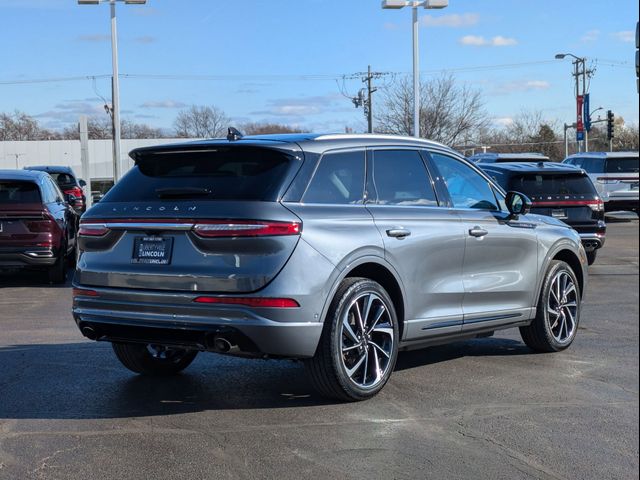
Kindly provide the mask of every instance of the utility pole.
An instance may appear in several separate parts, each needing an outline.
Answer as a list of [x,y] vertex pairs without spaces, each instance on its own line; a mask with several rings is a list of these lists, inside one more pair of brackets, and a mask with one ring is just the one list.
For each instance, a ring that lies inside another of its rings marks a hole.
[[366,84],[366,89],[361,89],[356,97],[351,99],[356,108],[363,107],[365,115],[367,119],[368,127],[368,133],[373,133],[373,95],[378,89],[373,85],[373,81],[389,74],[385,72],[372,72],[370,64],[367,71],[353,74],[347,77],[343,77],[345,80],[348,79],[362,78],[362,82]]

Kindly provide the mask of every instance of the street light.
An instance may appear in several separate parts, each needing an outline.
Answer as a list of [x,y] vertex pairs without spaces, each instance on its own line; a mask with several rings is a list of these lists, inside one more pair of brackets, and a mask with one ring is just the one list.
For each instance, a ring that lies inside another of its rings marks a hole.
[[419,72],[418,37],[419,30],[418,15],[418,8],[422,6],[426,9],[441,9],[448,6],[448,0],[426,0],[416,1],[394,0],[382,0],[382,9],[401,9],[407,7],[411,7],[413,11],[413,81],[414,103],[414,124],[413,129],[415,137],[420,137],[420,103],[419,80]]
[[97,5],[101,3],[106,3],[110,4],[111,18],[111,35],[112,57],[112,66],[113,70],[112,77],[112,113],[113,135],[113,170],[114,184],[118,181],[120,174],[121,138],[120,108],[119,105],[119,84],[118,61],[117,33],[116,10],[116,3],[120,2],[133,5],[142,5],[146,4],[147,0],[77,0],[79,5]]
[[[588,132],[581,130],[584,124],[583,113],[581,113],[580,97],[584,100],[587,88],[587,83],[586,81],[587,75],[593,73],[586,70],[586,58],[577,56],[571,53],[559,53],[555,55],[555,59],[562,60],[568,56],[573,58],[574,72],[572,75],[575,77],[576,114],[577,118],[576,124],[577,132],[583,132],[583,141],[585,153],[588,151]],[[580,94],[580,77],[582,77],[582,94]],[[586,115],[590,115],[588,111]]]

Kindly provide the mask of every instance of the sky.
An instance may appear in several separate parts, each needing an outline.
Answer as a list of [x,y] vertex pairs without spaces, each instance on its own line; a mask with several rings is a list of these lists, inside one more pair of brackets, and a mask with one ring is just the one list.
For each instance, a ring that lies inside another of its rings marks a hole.
[[[149,0],[145,6],[117,4],[122,118],[169,130],[178,112],[189,105],[214,105],[223,110],[236,125],[246,122],[277,122],[319,132],[339,132],[349,127],[362,132],[366,127],[363,111],[355,108],[350,99],[363,85],[359,78],[343,79],[368,67],[388,74],[378,80],[378,96],[412,70],[411,9],[382,10],[379,0]],[[638,99],[635,74],[635,29],[638,18],[637,0],[596,1],[592,0],[450,0],[448,8],[437,10],[420,9],[420,71],[425,81],[448,72],[460,83],[482,91],[485,107],[495,126],[505,125],[522,112],[535,111],[559,125],[576,121],[571,60],[554,60],[555,53],[571,53],[585,58],[596,69],[590,85],[592,111],[599,107],[610,109],[630,123],[638,124]],[[79,6],[76,0],[0,0],[0,112],[25,111],[47,128],[60,129],[77,122],[80,114],[105,116],[103,97],[110,100],[111,55],[109,5]]]

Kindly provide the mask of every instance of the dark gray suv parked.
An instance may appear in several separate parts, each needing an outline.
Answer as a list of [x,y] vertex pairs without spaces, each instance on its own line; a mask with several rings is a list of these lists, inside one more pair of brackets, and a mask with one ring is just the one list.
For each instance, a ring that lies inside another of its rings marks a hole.
[[496,330],[518,326],[527,345],[537,351],[559,351],[569,346],[576,335],[586,278],[586,257],[578,233],[554,218],[527,214],[531,203],[523,194],[504,192],[473,165],[445,145],[392,135],[306,135],[240,137],[137,149],[130,153],[136,165],[102,200],[82,217],[72,314],[85,337],[112,342],[116,355],[127,368],[142,374],[174,374],[190,364],[199,350],[256,357],[304,359],[312,382],[321,394],[349,401],[374,396],[388,381],[399,351],[462,339],[489,336]]

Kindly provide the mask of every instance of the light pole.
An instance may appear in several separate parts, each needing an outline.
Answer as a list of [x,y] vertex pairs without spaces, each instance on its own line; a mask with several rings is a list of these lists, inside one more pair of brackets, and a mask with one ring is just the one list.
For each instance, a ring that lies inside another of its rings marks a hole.
[[448,0],[424,0],[416,1],[394,0],[382,0],[382,9],[401,9],[407,7],[411,7],[413,11],[413,88],[414,99],[413,104],[414,109],[413,122],[413,133],[415,137],[420,137],[420,88],[419,81],[420,77],[419,70],[419,50],[418,41],[419,33],[418,8],[423,7],[426,9],[441,9],[448,6]]
[[[571,74],[575,79],[575,92],[577,116],[577,132],[583,132],[583,140],[584,151],[588,152],[588,132],[585,130],[580,130],[584,124],[583,118],[584,114],[580,112],[581,107],[580,100],[584,101],[585,96],[587,93],[587,75],[591,76],[592,71],[586,68],[586,57],[579,57],[571,53],[561,53],[555,55],[555,59],[563,59],[568,56],[573,57],[574,73]],[[582,88],[580,88],[580,83],[582,83]],[[588,111],[587,116],[590,114]]]
[[101,3],[108,3],[110,6],[111,30],[112,62],[112,108],[113,152],[113,170],[114,184],[119,180],[120,174],[121,138],[121,130],[119,96],[118,48],[117,41],[117,30],[116,7],[116,2],[122,2],[126,4],[141,5],[146,4],[147,0],[78,0],[78,5],[97,5]]

